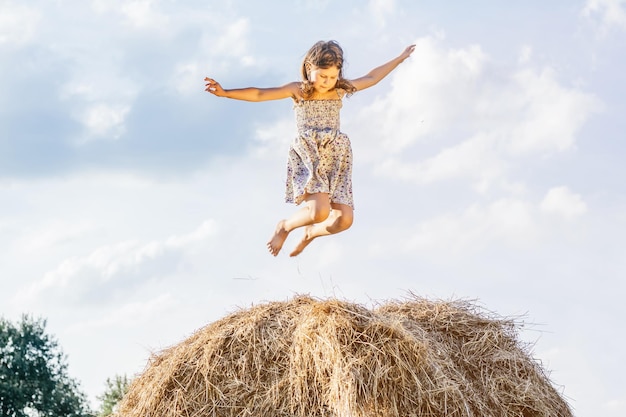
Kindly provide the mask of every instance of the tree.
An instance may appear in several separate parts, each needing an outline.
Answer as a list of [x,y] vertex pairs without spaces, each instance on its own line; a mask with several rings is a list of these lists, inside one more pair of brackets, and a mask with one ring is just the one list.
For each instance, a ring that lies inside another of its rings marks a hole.
[[46,321],[24,315],[19,323],[15,325],[0,317],[0,415],[4,417],[30,417],[34,416],[49,417],[80,417],[91,416],[85,396],[79,389],[78,383],[67,375],[66,357],[62,352],[55,339],[45,332]]
[[126,393],[130,384],[130,382],[126,376],[127,375],[122,376],[116,375],[113,381],[107,377],[106,384],[106,389],[103,395],[97,397],[101,402],[100,410],[98,414],[99,417],[107,417],[113,414],[116,406]]

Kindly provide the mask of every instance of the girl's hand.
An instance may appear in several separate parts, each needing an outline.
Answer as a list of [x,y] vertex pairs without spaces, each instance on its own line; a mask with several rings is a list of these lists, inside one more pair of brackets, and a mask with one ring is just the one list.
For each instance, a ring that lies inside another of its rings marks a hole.
[[413,44],[409,46],[401,53],[400,57],[402,61],[403,61],[411,55],[415,49],[416,44]]
[[212,78],[207,77],[203,80],[206,82],[205,87],[205,91],[206,91],[214,95],[219,97],[224,96],[224,91],[220,84]]

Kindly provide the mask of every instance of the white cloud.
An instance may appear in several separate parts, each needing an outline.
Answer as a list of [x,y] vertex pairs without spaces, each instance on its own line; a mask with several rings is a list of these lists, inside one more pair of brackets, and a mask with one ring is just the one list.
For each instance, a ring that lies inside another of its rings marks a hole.
[[577,218],[587,212],[587,206],[581,196],[572,192],[566,187],[554,187],[548,191],[543,199],[537,202],[515,197],[501,197],[485,203],[472,203],[463,210],[446,212],[418,222],[413,226],[400,230],[390,229],[381,233],[389,235],[381,239],[390,242],[397,242],[384,248],[377,244],[370,246],[371,254],[384,256],[387,252],[424,253],[433,258],[447,259],[451,256],[462,257],[480,252],[504,247],[521,248],[533,248],[540,240],[563,235],[562,223],[554,222],[555,217],[567,221]]
[[457,123],[465,119],[469,109],[474,106],[473,102],[476,92],[477,78],[485,64],[486,56],[477,44],[464,50],[444,50],[436,39],[426,37],[416,40],[416,48],[412,56],[399,67],[392,75],[391,87],[388,94],[363,110],[360,117],[364,120],[377,120],[376,126],[368,122],[368,127],[375,128],[380,126],[380,130],[375,132],[377,140],[381,141],[386,150],[400,152],[416,142],[442,132],[453,119]]
[[626,4],[626,0],[587,0],[581,12],[583,16],[593,20],[597,20],[599,25],[599,31],[600,35],[606,35],[611,29],[616,28],[626,29],[626,11],[624,7]]
[[375,172],[390,177],[423,184],[449,179],[463,177],[468,177],[474,179],[474,186],[483,191],[494,181],[502,177],[506,170],[505,164],[492,145],[492,139],[486,136],[476,136],[458,144],[444,149],[434,156],[421,161],[409,162],[395,155],[391,155],[379,162],[375,168]]
[[217,227],[214,221],[209,220],[202,223],[199,228],[189,234],[172,236],[165,241],[165,246],[180,249],[191,245],[196,242],[201,242],[215,235],[217,231]]
[[370,0],[368,6],[370,14],[378,26],[381,28],[385,27],[389,16],[393,15],[396,7],[395,0]]
[[[553,70],[548,67],[540,71],[522,70],[515,73],[512,78],[513,83],[499,101],[495,96],[490,112],[500,120],[504,119],[507,124],[499,126],[500,136],[505,143],[509,152],[513,154],[527,154],[565,151],[570,149],[575,145],[576,134],[592,113],[601,107],[596,98],[577,90],[560,85]],[[499,112],[497,107],[513,113]],[[506,106],[505,100],[511,102],[514,106]]]
[[0,46],[5,45],[21,45],[30,41],[36,33],[38,25],[41,19],[41,14],[37,9],[19,4],[15,4],[11,1],[0,1]]
[[[392,76],[391,88],[387,94],[362,111],[359,118],[366,121],[367,131],[358,132],[359,137],[370,139],[367,157],[376,167],[377,172],[395,178],[425,183],[454,178],[468,178],[481,190],[500,177],[518,160],[530,156],[542,156],[575,148],[577,133],[590,116],[601,108],[599,101],[592,95],[564,85],[558,80],[556,72],[549,67],[537,69],[528,67],[503,69],[491,61],[478,44],[459,49],[446,48],[438,39],[427,37],[416,40],[416,51]],[[424,159],[425,151],[420,149],[419,158],[412,147],[418,143],[435,154]]]
[[151,0],[92,0],[92,8],[98,13],[117,13],[124,17],[127,22],[133,27],[140,29],[156,29],[160,31],[164,31],[169,30],[169,19],[167,15],[159,10],[155,5],[155,1]]
[[93,223],[85,221],[77,221],[73,218],[72,221],[58,219],[49,224],[42,226],[38,225],[30,230],[25,231],[24,236],[19,239],[15,242],[15,247],[27,254],[34,254],[37,252],[46,251],[53,247],[74,241],[88,233],[96,229]]
[[301,4],[306,10],[321,11],[326,9],[331,2],[330,0],[298,0],[298,4]]
[[605,408],[616,415],[618,414],[616,413],[623,413],[626,409],[626,400],[622,398],[617,398],[619,399],[614,399],[607,401],[604,405]]
[[254,56],[250,51],[248,38],[250,30],[249,20],[245,18],[237,18],[232,23],[230,19],[222,19],[217,16],[208,16],[205,20],[210,23],[210,30],[203,30],[203,34],[200,38],[196,49],[198,53],[191,59],[187,59],[176,64],[170,82],[173,87],[180,95],[195,95],[202,88],[204,76],[220,77],[242,67],[248,67],[259,64]]
[[17,301],[24,301],[37,300],[52,294],[63,294],[67,300],[76,294],[82,295],[98,291],[100,295],[104,296],[100,290],[111,284],[122,286],[131,285],[135,282],[165,275],[177,268],[185,254],[195,250],[194,245],[205,241],[216,233],[216,224],[210,220],[205,222],[196,230],[188,234],[170,237],[162,241],[141,242],[137,241],[127,241],[100,247],[85,256],[78,256],[65,259],[54,270],[47,272],[41,280],[35,282],[17,295]]
[[151,26],[156,27],[163,26],[168,24],[168,20],[167,16],[154,10],[152,0],[137,0],[139,1],[124,2],[120,9],[129,20],[133,24],[138,27],[147,27]]
[[460,213],[445,214],[419,223],[411,236],[406,240],[404,250],[411,252],[441,253],[445,256],[451,254],[472,253],[479,251],[492,244],[502,244],[514,246],[526,245],[535,241],[540,236],[540,231],[534,217],[534,208],[532,204],[521,200],[503,198],[485,206],[474,204]]
[[566,186],[561,186],[550,189],[541,203],[540,207],[543,212],[560,216],[568,220],[570,220],[580,216],[587,212],[587,206],[581,195],[573,193]]
[[337,263],[337,262],[341,262],[345,255],[344,247],[336,241],[325,242],[324,246],[319,249],[317,262],[315,263],[318,268],[324,268]]
[[75,66],[72,69],[73,73],[69,81],[62,85],[60,89],[60,97],[64,100],[78,99],[88,103],[95,103],[107,101],[115,101],[128,103],[136,97],[140,88],[137,82],[126,76],[120,75],[120,70],[116,64],[114,57],[99,58],[97,54],[88,54],[73,57]]
[[524,64],[529,62],[531,60],[532,56],[533,50],[532,46],[528,45],[524,45],[521,49],[519,54],[518,61],[520,64]]
[[196,61],[194,62],[190,62],[180,63],[176,65],[171,82],[177,92],[182,95],[195,95],[202,86],[203,74],[206,68],[200,68],[200,63]]
[[84,333],[85,331],[110,327],[118,329],[123,328],[131,328],[147,322],[161,315],[166,311],[176,306],[178,303],[171,294],[168,293],[157,296],[146,301],[132,302],[113,308],[107,312],[105,316],[101,318],[80,322],[67,328],[68,333]]
[[255,143],[251,153],[256,157],[262,158],[269,157],[274,158],[278,155],[281,155],[281,160],[285,158],[283,155],[297,133],[293,118],[283,118],[271,124],[264,124],[257,127],[254,135]]
[[210,39],[204,38],[203,45],[211,54],[217,56],[238,57],[241,63],[247,66],[254,64],[254,59],[249,53],[248,39],[250,28],[249,20],[246,18],[240,18],[221,28],[219,32],[220,36],[216,37],[212,36]]
[[72,116],[85,127],[86,133],[81,137],[77,139],[78,144],[100,139],[113,140],[121,138],[125,131],[126,118],[130,114],[134,100],[140,93],[142,87],[138,83],[125,76],[120,75],[121,70],[115,65],[116,59],[112,57],[104,58],[90,51],[84,55],[80,54],[72,57],[75,65],[71,68],[73,73],[68,82],[61,86],[59,94],[60,98],[72,108]]
[[86,109],[80,118],[82,123],[88,130],[88,135],[82,141],[89,141],[93,139],[102,139],[115,140],[121,137],[125,130],[124,122],[130,110],[130,106],[122,104],[110,104],[101,103],[90,106]]

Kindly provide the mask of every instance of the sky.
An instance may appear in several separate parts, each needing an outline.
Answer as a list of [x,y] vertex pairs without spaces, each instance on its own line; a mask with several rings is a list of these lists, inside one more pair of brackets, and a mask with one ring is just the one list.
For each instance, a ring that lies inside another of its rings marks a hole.
[[[238,309],[265,302],[287,300],[298,294],[337,298],[369,305],[416,295],[437,300],[467,299],[497,315],[516,318],[522,325],[520,335],[578,415],[623,416],[626,411],[626,367],[623,360],[626,278],[626,177],[624,133],[626,129],[626,0],[487,1],[459,2],[396,0],[345,1],[55,0],[0,0],[0,315],[13,321],[26,314],[44,318],[68,358],[70,376],[77,379],[95,406],[108,377],[141,373],[150,355],[183,340],[198,329]],[[214,97],[204,91],[204,76],[216,78],[225,88],[278,86],[298,79],[301,60],[313,42],[334,39],[345,49],[346,78],[356,78],[400,54],[407,45],[416,44],[415,53],[379,84],[343,100],[342,129],[351,139],[354,152],[355,223],[348,232],[314,241],[299,258],[287,256],[301,235],[295,230],[276,259],[264,247],[279,219],[289,216],[296,208],[283,202],[287,152],[296,131],[291,100],[251,103]]]

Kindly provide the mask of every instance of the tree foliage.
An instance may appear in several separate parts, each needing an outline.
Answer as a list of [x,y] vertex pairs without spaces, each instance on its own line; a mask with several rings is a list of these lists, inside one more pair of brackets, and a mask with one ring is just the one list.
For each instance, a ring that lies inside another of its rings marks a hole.
[[102,395],[97,397],[101,402],[100,409],[98,415],[100,417],[107,417],[113,414],[116,406],[123,397],[127,391],[130,383],[126,375],[122,376],[116,375],[113,380],[107,377],[106,384],[106,390]]
[[46,320],[36,319],[25,315],[16,325],[0,317],[0,415],[4,417],[30,417],[34,416],[49,417],[78,417],[91,416],[85,396],[79,389],[78,383],[68,376],[66,358],[55,339],[45,332]]

